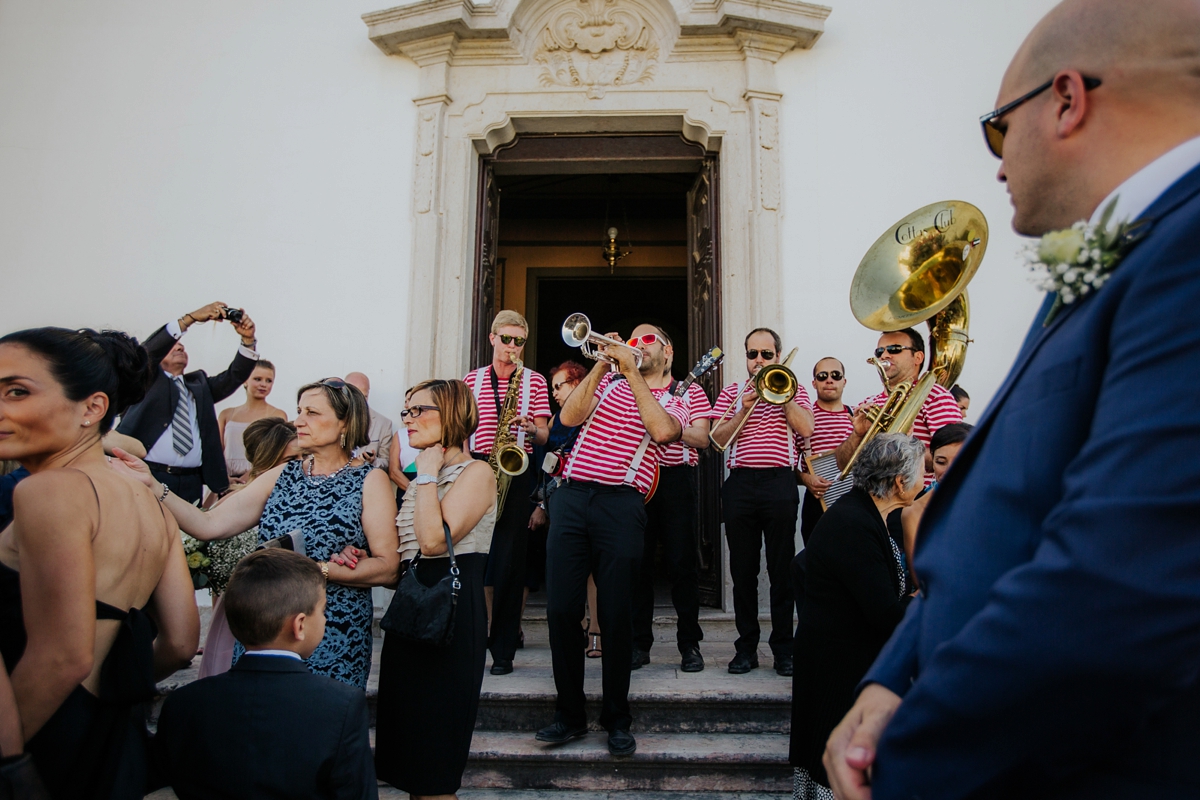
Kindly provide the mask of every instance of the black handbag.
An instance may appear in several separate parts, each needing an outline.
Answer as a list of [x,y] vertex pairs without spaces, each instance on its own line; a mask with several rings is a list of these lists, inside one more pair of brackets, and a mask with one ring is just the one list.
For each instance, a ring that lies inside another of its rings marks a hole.
[[401,578],[391,602],[380,623],[381,629],[405,639],[441,647],[449,646],[453,641],[457,601],[461,585],[448,524],[443,522],[450,564],[449,574],[431,587],[426,586],[417,578],[417,566],[421,558],[420,552],[412,559],[406,572]]

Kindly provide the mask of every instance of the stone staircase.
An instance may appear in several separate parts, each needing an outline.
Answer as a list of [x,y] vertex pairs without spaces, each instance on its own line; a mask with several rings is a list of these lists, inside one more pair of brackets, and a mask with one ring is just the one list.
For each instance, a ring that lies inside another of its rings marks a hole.
[[[587,736],[556,748],[535,742],[533,732],[553,721],[554,693],[544,607],[536,595],[531,598],[523,624],[526,646],[517,652],[514,672],[500,677],[485,672],[476,731],[460,797],[469,800],[604,800],[631,792],[651,800],[697,799],[780,800],[791,796],[791,769],[787,762],[791,679],[775,675],[766,644],[759,649],[761,668],[746,675],[730,675],[726,669],[736,636],[731,614],[704,608],[701,618],[706,640],[700,644],[707,668],[701,673],[682,673],[674,640],[675,620],[670,606],[656,608],[654,647],[650,663],[632,674],[630,698],[638,747],[634,757],[616,759],[607,752],[606,733],[595,725],[600,703],[601,659],[587,660],[585,687],[593,729]],[[189,669],[159,686],[165,693],[195,677]],[[377,675],[373,672],[368,688],[373,720]],[[402,793],[381,785],[380,798],[407,797]],[[376,638],[375,667],[381,642]],[[155,797],[174,797],[168,791]]]

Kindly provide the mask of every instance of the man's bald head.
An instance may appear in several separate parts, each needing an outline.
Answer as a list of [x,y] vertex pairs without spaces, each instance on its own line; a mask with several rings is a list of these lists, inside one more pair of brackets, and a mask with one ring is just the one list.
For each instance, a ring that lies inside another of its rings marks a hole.
[[359,372],[351,372],[344,377],[345,382],[354,386],[360,390],[365,398],[369,398],[370,386],[369,378],[363,373]]
[[[1037,235],[1088,217],[1113,189],[1154,159],[1200,133],[1200,0],[1066,0],[1044,17],[1022,44],[1004,76],[997,102],[999,108],[1051,79],[1051,88],[996,121],[1006,133],[1000,179],[1008,182],[1015,210],[1013,227],[1022,234]],[[1083,86],[1082,77],[1099,79],[1100,86],[1090,91]]]

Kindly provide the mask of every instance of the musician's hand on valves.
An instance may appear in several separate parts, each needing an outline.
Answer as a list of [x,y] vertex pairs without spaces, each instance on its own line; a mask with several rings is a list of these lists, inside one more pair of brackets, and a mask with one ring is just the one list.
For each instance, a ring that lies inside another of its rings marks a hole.
[[417,468],[419,474],[425,474],[434,476],[438,475],[445,459],[445,448],[439,445],[434,445],[421,450],[418,454],[414,462]]
[[538,430],[535,422],[531,416],[519,415],[513,419],[513,429],[522,429],[529,436],[536,436]]
[[861,437],[866,435],[873,423],[872,419],[866,414],[868,409],[876,407],[871,403],[865,403],[855,408],[852,422],[854,433]]
[[610,349],[606,349],[606,354],[615,359],[620,372],[627,376],[638,371],[637,363],[634,349],[627,347],[613,347]]

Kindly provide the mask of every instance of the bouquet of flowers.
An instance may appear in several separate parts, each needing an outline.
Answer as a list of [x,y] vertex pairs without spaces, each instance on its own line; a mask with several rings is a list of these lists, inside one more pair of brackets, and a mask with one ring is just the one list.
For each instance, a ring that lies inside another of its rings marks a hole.
[[208,555],[208,542],[201,541],[181,532],[186,557],[194,588],[198,590],[209,585],[210,579],[207,571],[211,566],[212,562]]

